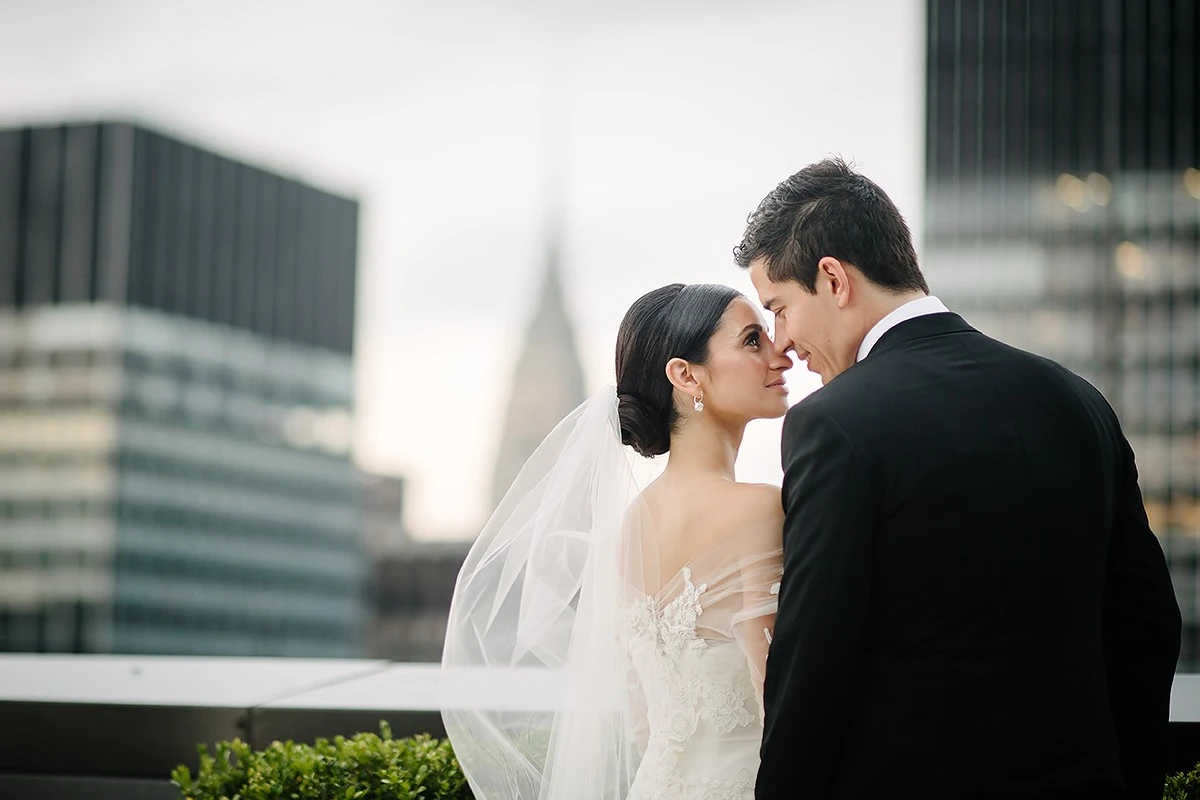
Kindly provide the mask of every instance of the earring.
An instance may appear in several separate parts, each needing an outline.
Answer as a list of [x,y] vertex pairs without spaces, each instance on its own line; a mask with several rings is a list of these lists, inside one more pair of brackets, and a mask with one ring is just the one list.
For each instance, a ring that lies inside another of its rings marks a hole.
[[702,396],[694,397],[694,410],[697,412],[702,412],[704,409],[704,405]]

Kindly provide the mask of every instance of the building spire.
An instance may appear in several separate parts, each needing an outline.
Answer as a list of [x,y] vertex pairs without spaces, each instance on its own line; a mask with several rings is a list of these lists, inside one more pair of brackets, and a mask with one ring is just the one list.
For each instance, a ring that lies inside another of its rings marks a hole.
[[[492,508],[498,504],[525,462],[553,427],[585,399],[586,392],[564,287],[563,258],[567,184],[566,153],[568,121],[568,101],[566,69],[552,57],[547,73],[543,157],[544,214],[543,219],[543,260],[536,306],[529,321],[514,373],[493,480]],[[566,55],[562,48],[553,48],[551,56]]]

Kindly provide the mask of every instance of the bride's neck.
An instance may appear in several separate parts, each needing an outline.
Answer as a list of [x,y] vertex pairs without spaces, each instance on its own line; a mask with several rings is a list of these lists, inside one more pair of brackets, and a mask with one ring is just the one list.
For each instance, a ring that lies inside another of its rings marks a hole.
[[735,464],[744,432],[744,425],[733,429],[722,427],[715,417],[696,416],[689,419],[671,439],[667,466],[665,472],[709,475],[723,478],[731,481],[735,480]]

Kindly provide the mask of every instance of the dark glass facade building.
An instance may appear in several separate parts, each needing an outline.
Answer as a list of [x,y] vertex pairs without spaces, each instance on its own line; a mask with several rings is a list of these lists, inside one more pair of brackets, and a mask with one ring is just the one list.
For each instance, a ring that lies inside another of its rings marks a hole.
[[353,404],[353,341],[358,204],[133,125],[91,124],[0,130],[0,649],[21,651],[351,656],[363,653],[368,576],[359,482],[350,457]]
[[411,542],[404,546],[393,548],[373,563],[371,592],[373,615],[370,621],[367,648],[367,656],[407,662],[440,662],[446,636],[449,610],[458,575],[470,546],[470,542]]
[[23,308],[43,305],[100,302],[144,308],[224,325],[289,342],[348,353],[353,349],[358,203],[139,127],[125,124],[86,124],[1,131],[0,141],[0,307]]
[[1200,669],[1200,216],[1200,7],[1192,0],[928,0],[927,184],[923,258],[933,291],[981,329],[1015,345],[1050,356],[1092,381],[1116,408],[1136,452],[1148,515],[1170,561],[1185,621],[1181,670]]
[[407,662],[440,662],[445,639],[450,605],[459,572],[471,545],[471,541],[419,541],[411,538],[404,526],[404,508],[405,482],[398,478],[364,473],[361,477],[368,547],[371,557],[371,576],[368,594],[371,613],[367,627],[366,652],[367,657]]

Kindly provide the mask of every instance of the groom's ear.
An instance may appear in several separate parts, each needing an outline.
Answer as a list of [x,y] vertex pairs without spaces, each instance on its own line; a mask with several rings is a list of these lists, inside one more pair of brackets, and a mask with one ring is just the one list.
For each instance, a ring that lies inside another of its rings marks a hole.
[[672,358],[666,365],[665,372],[668,379],[675,388],[691,396],[697,396],[700,390],[699,384],[692,365],[686,360],[679,358]]
[[846,265],[838,259],[828,256],[821,258],[817,266],[819,281],[827,286],[831,295],[839,308],[845,308],[850,299],[852,287]]

